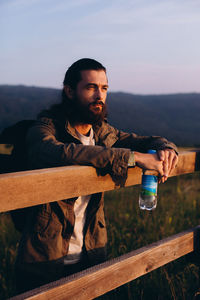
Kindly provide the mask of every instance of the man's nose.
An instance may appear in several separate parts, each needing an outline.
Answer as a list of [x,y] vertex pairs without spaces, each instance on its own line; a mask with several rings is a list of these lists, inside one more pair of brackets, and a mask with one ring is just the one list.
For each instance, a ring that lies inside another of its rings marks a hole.
[[97,88],[96,90],[95,97],[96,95],[96,99],[101,100],[103,99],[103,93],[100,88]]

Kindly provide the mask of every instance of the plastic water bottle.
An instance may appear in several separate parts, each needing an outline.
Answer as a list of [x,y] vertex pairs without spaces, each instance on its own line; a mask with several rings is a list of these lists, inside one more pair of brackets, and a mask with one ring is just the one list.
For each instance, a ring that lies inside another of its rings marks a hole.
[[[145,170],[142,176],[142,188],[139,197],[139,205],[140,209],[145,210],[152,210],[156,208],[157,204],[157,192],[158,180],[157,176],[153,175],[148,175],[144,173],[146,172]],[[152,154],[156,153],[156,150],[150,150],[147,152]]]

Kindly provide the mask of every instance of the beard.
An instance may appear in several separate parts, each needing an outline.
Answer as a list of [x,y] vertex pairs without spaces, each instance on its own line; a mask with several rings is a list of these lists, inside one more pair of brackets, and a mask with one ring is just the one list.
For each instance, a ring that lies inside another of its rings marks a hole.
[[74,97],[74,98],[71,103],[72,104],[71,108],[71,112],[69,116],[69,121],[73,124],[79,123],[83,124],[100,125],[107,115],[107,105],[105,104],[100,100],[96,100],[86,105],[81,103],[77,97]]

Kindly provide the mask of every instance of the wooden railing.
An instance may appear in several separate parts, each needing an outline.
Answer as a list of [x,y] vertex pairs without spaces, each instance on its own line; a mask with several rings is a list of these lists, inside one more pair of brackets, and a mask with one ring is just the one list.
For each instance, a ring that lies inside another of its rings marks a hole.
[[[119,257],[65,278],[59,280],[15,297],[17,299],[92,299],[137,278],[170,262],[189,253],[198,251],[199,247],[199,234],[200,226],[162,240]],[[109,174],[103,177],[97,175],[96,171],[93,167],[77,166],[62,167],[4,174],[0,175],[0,212],[4,212],[16,209],[60,200],[78,196],[111,190],[116,188]],[[192,173],[200,170],[200,152],[187,152],[179,154],[179,164],[170,176],[177,176],[183,174]],[[141,169],[136,167],[128,170],[128,178],[126,182],[126,186],[135,185],[141,183]]]

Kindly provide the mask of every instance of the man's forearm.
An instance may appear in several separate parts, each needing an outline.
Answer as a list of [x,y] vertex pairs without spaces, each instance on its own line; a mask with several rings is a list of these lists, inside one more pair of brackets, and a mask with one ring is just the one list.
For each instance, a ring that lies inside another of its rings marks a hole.
[[118,131],[117,133],[118,137],[118,141],[112,146],[115,147],[128,148],[132,150],[133,151],[143,152],[144,153],[148,151],[149,149],[162,150],[167,148],[172,149],[177,153],[179,153],[175,144],[167,140],[166,138],[158,136],[140,136],[134,133],[127,133],[122,131]]
[[147,154],[136,152],[134,152],[134,156],[135,164],[140,167],[144,169],[154,170],[158,171],[160,177],[162,177],[162,182],[164,182],[175,167],[178,161],[178,156],[174,150],[170,149],[166,149],[164,150],[160,150],[155,154]]

